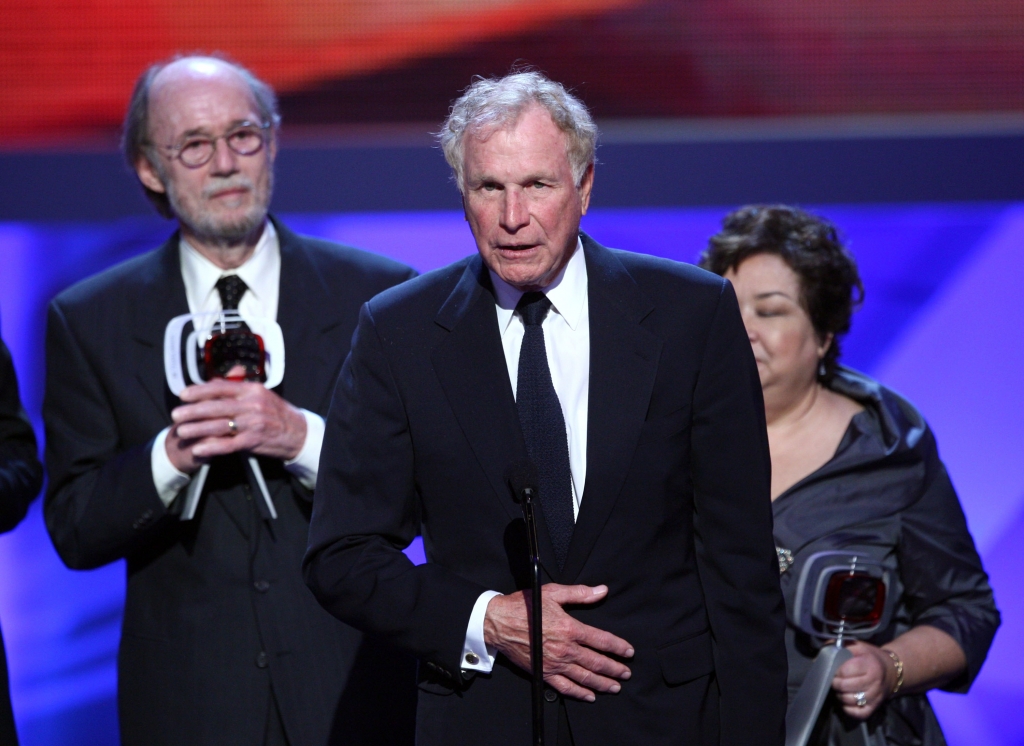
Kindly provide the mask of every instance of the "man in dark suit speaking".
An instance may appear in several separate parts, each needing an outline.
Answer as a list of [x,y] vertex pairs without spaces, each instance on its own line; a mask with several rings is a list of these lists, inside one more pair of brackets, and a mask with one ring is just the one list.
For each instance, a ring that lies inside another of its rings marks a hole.
[[[529,458],[539,471],[540,538],[544,577],[545,724],[548,744],[781,744],[785,705],[784,613],[771,530],[770,464],[758,374],[730,284],[690,266],[604,248],[578,230],[594,184],[595,127],[583,104],[537,72],[475,82],[455,104],[440,136],[480,254],[385,292],[365,305],[328,417],[305,569],[307,581],[327,610],[358,628],[383,634],[421,657],[417,743],[528,744],[531,716],[524,532],[519,511],[504,477],[508,465]],[[428,563],[415,568],[400,551],[422,531]]]
[[[180,230],[163,246],[61,292],[50,306],[47,331],[46,458],[50,479],[45,505],[46,526],[61,557],[72,568],[93,568],[123,557],[127,560],[127,594],[118,663],[121,742],[126,746],[237,746],[391,743],[388,727],[358,739],[355,719],[374,710],[342,696],[360,645],[360,634],[323,611],[303,583],[301,570],[326,411],[362,302],[413,275],[412,270],[385,258],[294,234],[268,214],[279,120],[274,92],[244,69],[216,58],[188,57],[150,68],[137,83],[126,119],[124,149],[145,190],[163,214],[176,218]],[[273,391],[256,382],[220,378],[186,388],[175,398],[164,379],[165,325],[177,315],[234,309],[252,319],[277,320],[288,356],[282,384]],[[186,490],[203,464],[211,465],[194,520],[179,520]],[[262,494],[241,457],[256,457],[277,518],[261,513]],[[387,725],[400,725],[405,713],[400,691]],[[397,672],[394,660],[374,667]],[[413,675],[409,668],[409,710],[411,714]]]

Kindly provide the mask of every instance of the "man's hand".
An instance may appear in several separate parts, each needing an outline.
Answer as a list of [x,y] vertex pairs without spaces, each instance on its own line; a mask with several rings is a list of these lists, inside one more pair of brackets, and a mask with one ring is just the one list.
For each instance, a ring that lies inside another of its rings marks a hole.
[[[564,695],[591,702],[596,700],[595,692],[616,693],[622,688],[617,680],[627,680],[632,674],[627,666],[601,653],[609,653],[622,658],[631,658],[635,652],[630,644],[610,633],[584,624],[574,619],[561,608],[565,605],[595,603],[607,596],[608,586],[596,586],[547,584],[542,587],[544,678],[549,685]],[[528,595],[521,591],[514,594],[494,597],[488,604],[484,622],[484,641],[495,648],[524,670],[531,671]]]
[[184,403],[171,412],[173,423],[166,440],[166,451],[172,464],[183,473],[194,473],[204,463],[216,456],[237,452],[244,452],[287,460],[294,459],[302,449],[306,436],[306,420],[300,411],[259,383],[217,379],[210,382],[186,387],[179,396]]

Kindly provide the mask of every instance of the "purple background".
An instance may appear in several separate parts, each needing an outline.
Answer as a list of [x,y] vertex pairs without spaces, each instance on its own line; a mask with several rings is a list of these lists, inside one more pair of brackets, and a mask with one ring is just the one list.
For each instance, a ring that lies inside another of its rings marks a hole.
[[[981,675],[968,695],[931,694],[951,746],[1007,746],[1024,743],[1024,678],[1017,672],[1024,657],[1024,592],[1017,570],[1024,562],[1024,412],[1024,346],[1024,277],[1020,253],[1024,242],[1024,204],[948,204],[821,206],[817,210],[840,226],[860,264],[868,296],[844,345],[844,361],[877,377],[915,402],[932,424],[1003,611],[1003,624]],[[7,644],[14,704],[23,746],[116,745],[115,660],[124,587],[122,562],[87,573],[63,569],[45,534],[38,500],[19,529],[0,538],[0,615]],[[164,241],[170,224],[155,218],[123,218],[101,223],[0,223],[0,306],[3,336],[14,354],[26,407],[41,433],[39,418],[44,376],[43,343],[45,305],[54,294],[79,279]],[[423,212],[283,216],[292,228],[380,252],[427,271],[475,250],[468,230],[459,212]],[[584,229],[606,245],[692,262],[727,208],[605,209],[595,209],[584,220]]]

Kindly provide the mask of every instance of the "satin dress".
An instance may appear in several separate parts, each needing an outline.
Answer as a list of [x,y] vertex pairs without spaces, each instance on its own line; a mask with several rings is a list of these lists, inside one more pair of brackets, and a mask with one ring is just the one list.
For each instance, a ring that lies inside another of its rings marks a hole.
[[[918,625],[928,624],[945,632],[958,642],[967,657],[967,671],[942,687],[945,691],[966,692],[983,664],[1000,619],[989,582],[969,531],[956,493],[938,454],[935,438],[919,412],[911,404],[866,375],[842,367],[827,386],[865,406],[851,421],[833,459],[780,495],[773,503],[774,529],[788,618],[786,638],[789,667],[789,697],[793,698],[823,642],[815,640],[794,626],[794,599],[801,566],[814,553],[831,550],[856,551],[881,562],[893,572],[890,596],[896,599],[890,623],[867,641],[880,646]],[[925,694],[898,695],[882,704],[867,722],[868,745],[933,746],[947,743]],[[846,716],[833,694],[829,695],[810,743],[831,746],[865,743],[861,722]]]

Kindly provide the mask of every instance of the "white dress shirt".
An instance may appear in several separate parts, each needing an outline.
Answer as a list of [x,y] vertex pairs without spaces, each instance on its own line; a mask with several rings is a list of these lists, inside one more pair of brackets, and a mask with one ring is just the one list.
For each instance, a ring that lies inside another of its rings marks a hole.
[[[268,219],[263,233],[252,255],[242,266],[233,270],[222,270],[197,251],[182,238],[179,246],[180,266],[190,313],[221,311],[221,299],[215,283],[225,274],[237,274],[246,284],[248,289],[241,298],[238,311],[244,316],[276,320],[279,300],[281,258],[279,240],[272,223]],[[323,417],[300,408],[306,420],[307,428],[306,438],[300,452],[294,460],[284,462],[284,466],[309,490],[315,487],[320,455],[325,428]],[[154,483],[161,501],[167,506],[191,480],[191,476],[176,469],[167,455],[165,442],[170,426],[157,435],[151,453],[151,465]]]
[[[574,518],[578,517],[585,485],[589,386],[590,341],[589,324],[588,281],[582,244],[578,239],[576,248],[566,267],[543,291],[553,305],[542,323],[548,364],[553,385],[561,407],[567,435],[572,484]],[[519,358],[526,327],[515,308],[523,294],[491,271],[491,279],[495,290],[499,330],[513,393],[517,393]],[[472,611],[467,630],[461,666],[464,670],[491,672],[495,651],[484,644],[483,624],[488,602],[499,593],[489,590],[479,597]]]

